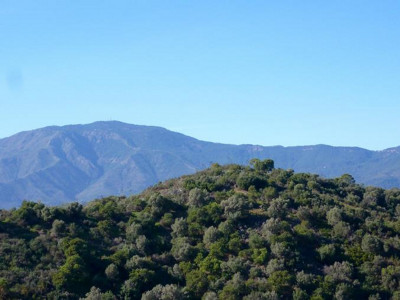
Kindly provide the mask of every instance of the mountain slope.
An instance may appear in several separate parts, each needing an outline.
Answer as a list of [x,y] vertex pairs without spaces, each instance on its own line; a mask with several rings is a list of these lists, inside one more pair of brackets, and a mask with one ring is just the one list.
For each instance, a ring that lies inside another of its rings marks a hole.
[[74,125],[59,127],[49,127],[20,133],[0,141],[0,207],[18,206],[23,199],[40,200],[47,204],[59,204],[76,200],[85,201],[98,197],[114,194],[120,195],[136,193],[157,182],[206,168],[215,161],[222,164],[231,163],[245,164],[252,158],[273,158],[279,168],[292,168],[297,171],[318,173],[323,176],[330,177],[338,176],[344,173],[351,173],[358,182],[386,187],[400,186],[400,155],[398,147],[379,152],[371,151],[359,148],[335,147],[322,145],[298,147],[267,147],[248,145],[230,145],[205,142],[158,127],[132,125],[114,121],[112,122],[98,122],[87,125]]

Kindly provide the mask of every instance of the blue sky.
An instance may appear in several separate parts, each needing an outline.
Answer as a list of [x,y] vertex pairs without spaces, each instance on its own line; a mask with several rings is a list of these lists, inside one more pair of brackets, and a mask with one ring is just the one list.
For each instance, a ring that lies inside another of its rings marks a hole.
[[400,145],[400,1],[214,1],[83,1],[3,0],[0,7],[0,138],[17,132],[46,126],[85,123],[101,120],[118,120],[130,123],[161,126],[204,140],[237,144],[248,143],[266,145],[294,145],[325,144],[363,147],[376,150]]

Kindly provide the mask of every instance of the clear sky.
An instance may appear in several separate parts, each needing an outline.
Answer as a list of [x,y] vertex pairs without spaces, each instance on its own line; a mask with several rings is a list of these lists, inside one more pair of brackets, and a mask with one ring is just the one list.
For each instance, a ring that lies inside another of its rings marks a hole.
[[136,124],[161,126],[204,140],[236,144],[293,145],[325,144],[362,147],[377,150],[400,145],[400,4],[399,0],[321,1],[247,1],[169,1],[35,0],[1,0],[0,11],[0,137],[5,137],[20,131],[51,125],[77,124],[110,119]]

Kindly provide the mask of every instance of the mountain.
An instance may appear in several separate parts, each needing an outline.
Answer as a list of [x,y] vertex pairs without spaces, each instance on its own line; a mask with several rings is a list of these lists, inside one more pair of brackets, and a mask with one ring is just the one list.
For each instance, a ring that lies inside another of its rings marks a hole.
[[39,200],[46,204],[54,205],[74,201],[86,201],[102,196],[138,193],[151,185],[163,180],[198,171],[207,167],[212,163],[226,164],[231,163],[245,164],[252,158],[272,158],[278,168],[291,168],[296,171],[316,173],[326,177],[333,177],[348,173],[352,174],[358,182],[387,188],[400,186],[400,148],[393,148],[382,151],[373,151],[352,147],[335,147],[323,145],[295,147],[243,145],[231,145],[206,142],[158,127],[133,125],[114,121],[98,122],[86,125],[54,126],[20,133],[0,140],[0,207],[7,208],[20,205],[22,199]]
[[58,207],[48,207],[41,203],[25,201],[17,210],[2,210],[0,214],[0,299],[94,299],[111,300],[124,299],[159,300],[242,299],[246,300],[357,299],[400,299],[400,189],[387,190],[355,184],[352,176],[346,175],[333,179],[327,179],[308,173],[296,173],[292,170],[274,169],[272,160],[254,160],[251,167],[232,164],[223,166],[216,164],[205,170],[161,183],[147,189],[143,193],[127,197],[112,196],[89,202],[84,206],[76,202]]

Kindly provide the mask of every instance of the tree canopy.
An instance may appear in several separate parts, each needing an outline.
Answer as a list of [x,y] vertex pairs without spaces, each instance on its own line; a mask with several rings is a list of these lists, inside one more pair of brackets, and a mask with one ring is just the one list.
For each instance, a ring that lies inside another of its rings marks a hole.
[[43,204],[25,201],[19,209],[0,210],[0,299],[267,299],[400,299],[400,189],[386,190],[358,185],[348,173],[336,179],[325,179],[313,174],[296,173],[291,170],[274,169],[273,160],[252,160],[250,166],[230,165],[222,166],[215,164],[205,171],[160,183],[138,195],[126,197],[109,197],[95,200],[83,206],[77,203],[61,207],[48,207]]

